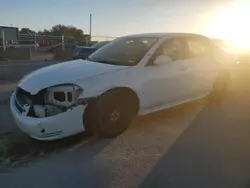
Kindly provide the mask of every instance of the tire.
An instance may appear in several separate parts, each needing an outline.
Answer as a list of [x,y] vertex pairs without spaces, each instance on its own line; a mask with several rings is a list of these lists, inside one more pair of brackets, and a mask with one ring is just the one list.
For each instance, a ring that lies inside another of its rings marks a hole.
[[119,90],[112,90],[102,95],[88,107],[88,114],[85,118],[84,123],[87,130],[93,133],[98,136],[108,138],[115,137],[119,135],[125,131],[137,113],[137,99],[132,92],[126,92]]
[[230,74],[228,70],[224,70],[219,73],[214,83],[212,90],[208,96],[207,95],[207,100],[211,102],[217,102],[221,101],[225,94],[227,90],[229,81],[230,79]]

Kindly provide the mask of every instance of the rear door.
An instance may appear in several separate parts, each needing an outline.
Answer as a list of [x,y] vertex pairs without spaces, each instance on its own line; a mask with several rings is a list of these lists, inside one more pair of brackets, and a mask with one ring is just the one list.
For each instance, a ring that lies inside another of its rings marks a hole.
[[204,37],[194,36],[190,36],[192,37],[185,37],[186,44],[188,49],[187,53],[189,64],[189,76],[190,84],[189,86],[190,98],[196,98],[201,97],[207,94],[211,91],[214,82],[220,69],[220,65],[217,61],[213,56],[213,45],[212,45],[210,40]]

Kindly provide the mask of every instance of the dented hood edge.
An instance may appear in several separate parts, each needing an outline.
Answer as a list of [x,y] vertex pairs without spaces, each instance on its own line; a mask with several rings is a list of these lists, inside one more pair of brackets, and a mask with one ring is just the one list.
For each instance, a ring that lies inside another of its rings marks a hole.
[[33,95],[38,93],[41,90],[50,87],[58,85],[67,84],[76,84],[80,81],[88,78],[102,74],[119,70],[129,68],[128,66],[121,66],[105,64],[83,60],[75,60],[66,62],[45,67],[34,71],[27,75],[19,81],[18,87],[19,87],[29,92]]

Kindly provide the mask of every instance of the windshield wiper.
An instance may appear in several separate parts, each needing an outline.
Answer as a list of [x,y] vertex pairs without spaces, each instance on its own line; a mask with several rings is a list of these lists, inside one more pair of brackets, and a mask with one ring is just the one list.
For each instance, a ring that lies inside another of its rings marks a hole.
[[87,57],[86,60],[94,62],[102,63],[109,64],[114,64],[110,62],[105,60],[94,60]]
[[85,59],[89,61],[98,62],[94,60],[93,60],[88,57]]
[[127,63],[123,63],[116,61],[101,60],[95,60],[88,58],[86,58],[86,60],[95,62],[99,63],[108,64],[114,65],[127,66],[132,66]]
[[97,60],[97,62],[98,62],[106,64],[117,64],[115,63],[110,61],[104,60]]

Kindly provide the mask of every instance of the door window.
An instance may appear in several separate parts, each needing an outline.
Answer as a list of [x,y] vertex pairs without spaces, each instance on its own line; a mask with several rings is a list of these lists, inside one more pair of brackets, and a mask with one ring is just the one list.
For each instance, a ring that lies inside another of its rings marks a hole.
[[188,57],[190,58],[194,58],[198,57],[207,56],[211,54],[212,53],[212,49],[211,44],[208,40],[197,38],[187,38],[186,40],[188,48]]
[[180,60],[185,59],[185,47],[182,41],[182,40],[175,38],[173,39],[167,40],[160,48],[160,50],[157,56],[163,55],[164,56],[168,56],[172,61],[176,61]]

